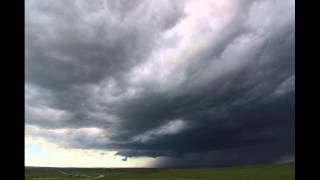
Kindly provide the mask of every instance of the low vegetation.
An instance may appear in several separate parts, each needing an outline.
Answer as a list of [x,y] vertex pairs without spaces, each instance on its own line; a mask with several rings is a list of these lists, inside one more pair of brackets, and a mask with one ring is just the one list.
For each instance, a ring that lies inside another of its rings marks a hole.
[[26,167],[25,172],[25,179],[28,180],[54,179],[79,180],[86,180],[97,179],[102,180],[106,179],[111,180],[206,180],[204,179],[213,180],[291,180],[295,179],[295,163],[286,163],[288,164],[270,165],[258,165],[217,168],[162,168],[164,169],[156,168],[118,168],[120,169],[100,168],[46,168]]

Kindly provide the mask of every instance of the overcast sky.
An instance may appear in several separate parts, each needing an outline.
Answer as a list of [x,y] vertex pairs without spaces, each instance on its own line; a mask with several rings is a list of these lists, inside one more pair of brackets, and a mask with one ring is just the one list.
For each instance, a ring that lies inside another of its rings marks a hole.
[[52,166],[107,167],[143,167],[199,166],[230,165],[252,163],[272,163],[294,158],[295,86],[295,0],[144,0],[97,0],[93,1],[81,0],[27,0],[25,4],[25,59],[26,63],[25,86],[25,140],[26,165]]

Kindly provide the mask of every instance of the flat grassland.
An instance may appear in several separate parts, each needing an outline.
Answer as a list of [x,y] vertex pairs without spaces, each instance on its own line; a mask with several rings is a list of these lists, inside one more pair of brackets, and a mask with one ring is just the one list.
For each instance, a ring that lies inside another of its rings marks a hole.
[[295,180],[295,162],[291,163],[274,165],[261,165],[241,166],[217,168],[141,168],[114,168],[116,169],[108,168],[52,168],[30,167],[25,167],[25,179],[28,180],[34,179],[35,180],[55,179],[76,180],[74,179],[83,180],[88,180],[97,179],[102,180],[106,179],[115,180],[206,180],[204,179],[213,180]]

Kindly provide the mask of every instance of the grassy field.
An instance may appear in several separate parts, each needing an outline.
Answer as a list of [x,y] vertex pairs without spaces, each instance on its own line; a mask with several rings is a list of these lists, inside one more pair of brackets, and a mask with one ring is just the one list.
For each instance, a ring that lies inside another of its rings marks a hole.
[[85,180],[97,179],[102,180],[106,179],[115,180],[202,180],[206,179],[211,180],[291,180],[295,179],[295,163],[287,163],[289,164],[273,165],[265,165],[243,166],[219,168],[177,168],[159,169],[155,168],[149,169],[145,168],[139,169],[140,168],[127,169],[119,169],[77,168],[41,168],[25,167],[25,180],[37,179],[39,180],[52,179],[62,179],[71,180],[78,179]]

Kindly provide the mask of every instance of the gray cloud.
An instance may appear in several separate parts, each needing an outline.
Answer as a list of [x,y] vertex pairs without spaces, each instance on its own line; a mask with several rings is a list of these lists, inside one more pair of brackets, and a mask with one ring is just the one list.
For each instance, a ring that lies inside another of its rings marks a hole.
[[70,2],[33,0],[26,2],[26,100],[25,104],[27,131],[28,135],[44,137],[63,146],[87,149],[99,149],[116,150],[118,155],[129,157],[137,156],[160,157],[171,157],[160,161],[156,166],[184,165],[214,165],[261,162],[272,162],[282,157],[294,154],[294,146],[295,42],[294,1],[261,0],[224,3],[215,1],[210,5],[200,6],[204,10],[196,10],[197,4],[189,5],[194,1],[95,1],[91,3],[84,1],[74,1]]

